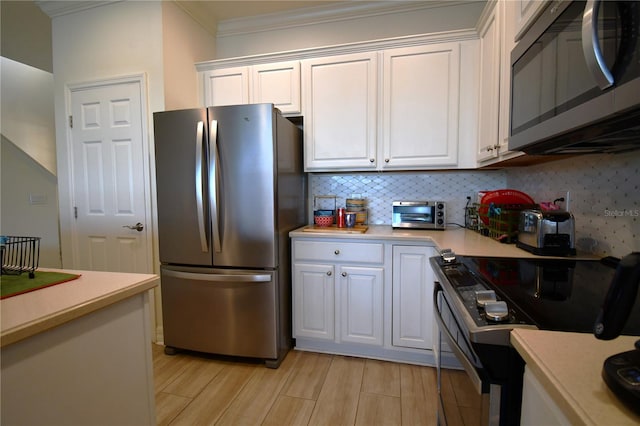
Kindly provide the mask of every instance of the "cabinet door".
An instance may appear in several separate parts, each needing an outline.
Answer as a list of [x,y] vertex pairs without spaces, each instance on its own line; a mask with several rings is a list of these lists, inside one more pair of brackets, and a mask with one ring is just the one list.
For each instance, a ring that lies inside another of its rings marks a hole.
[[383,276],[383,268],[341,266],[340,271],[339,283],[340,301],[340,335],[341,341],[382,346],[383,342]]
[[508,151],[508,145],[510,130],[510,116],[511,72],[511,62],[510,53],[515,46],[515,28],[514,11],[517,5],[514,1],[502,0],[498,3],[499,11],[499,18],[501,22],[501,38],[500,73],[499,132],[498,136],[499,152],[501,159],[506,159],[525,154],[518,151]]
[[547,6],[548,2],[547,0],[515,0],[515,9],[511,19],[513,19],[515,24],[514,41],[519,40],[527,29],[529,28],[538,16],[542,13],[543,9]]
[[480,29],[481,62],[480,71],[480,93],[478,141],[477,161],[484,161],[498,157],[499,151],[499,131],[500,69],[501,60],[500,37],[499,6],[494,4],[493,11]]
[[300,81],[300,65],[299,61],[292,61],[288,62],[273,63],[253,66],[251,72],[252,76],[251,99],[251,103],[272,103],[284,114],[298,114],[301,112]]
[[231,68],[208,71],[203,74],[204,80],[204,84],[205,100],[206,106],[215,106],[249,104],[249,76],[248,67]]
[[303,99],[304,111],[305,167],[307,171],[322,170],[373,170],[376,165],[376,154],[377,108],[377,53],[361,53],[305,60],[302,63]]
[[433,285],[435,278],[428,259],[437,254],[433,247],[415,246],[394,246],[393,250],[392,315],[392,345],[397,346],[424,349],[432,349],[433,321]]
[[334,305],[334,266],[325,264],[301,264],[295,263],[293,269],[293,309],[294,337],[310,337],[328,340],[334,340],[334,318],[335,314]]
[[460,48],[457,42],[415,47],[384,50],[383,107],[383,154],[382,163],[378,168],[389,169],[397,168],[408,169],[417,169],[426,167],[457,166],[458,151],[459,88],[460,82]]

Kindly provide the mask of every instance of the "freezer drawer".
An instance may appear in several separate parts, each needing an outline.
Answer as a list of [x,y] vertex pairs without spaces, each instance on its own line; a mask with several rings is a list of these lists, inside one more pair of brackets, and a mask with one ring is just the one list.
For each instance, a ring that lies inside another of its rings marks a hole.
[[161,270],[161,281],[164,342],[166,346],[216,354],[274,359],[278,357],[277,338],[277,328],[276,271],[235,271],[206,268],[176,268],[163,266]]

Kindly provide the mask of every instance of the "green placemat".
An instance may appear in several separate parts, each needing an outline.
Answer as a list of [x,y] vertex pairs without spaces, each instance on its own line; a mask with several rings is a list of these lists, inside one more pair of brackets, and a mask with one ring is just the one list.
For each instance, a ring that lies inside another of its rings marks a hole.
[[33,279],[29,278],[26,272],[19,275],[4,275],[0,276],[0,299],[4,299],[9,297],[66,282],[76,279],[81,275],[55,272],[36,271]]

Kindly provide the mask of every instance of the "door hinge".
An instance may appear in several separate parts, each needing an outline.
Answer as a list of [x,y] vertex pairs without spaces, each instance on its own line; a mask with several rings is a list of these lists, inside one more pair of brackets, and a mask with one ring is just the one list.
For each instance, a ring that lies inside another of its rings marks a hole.
[[69,115],[69,127],[72,128],[73,128],[73,116],[71,115]]
[[77,207],[74,207],[74,217],[77,221],[78,215],[78,211]]

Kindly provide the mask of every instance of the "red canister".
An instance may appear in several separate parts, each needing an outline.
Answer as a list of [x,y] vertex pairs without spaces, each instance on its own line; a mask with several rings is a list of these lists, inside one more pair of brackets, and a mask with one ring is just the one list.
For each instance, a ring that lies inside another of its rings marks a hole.
[[337,227],[345,227],[345,208],[339,208],[337,211]]

